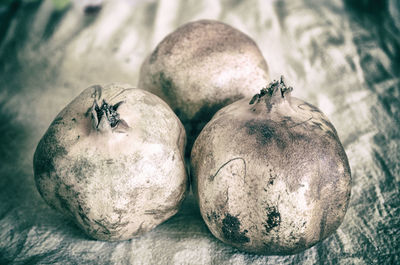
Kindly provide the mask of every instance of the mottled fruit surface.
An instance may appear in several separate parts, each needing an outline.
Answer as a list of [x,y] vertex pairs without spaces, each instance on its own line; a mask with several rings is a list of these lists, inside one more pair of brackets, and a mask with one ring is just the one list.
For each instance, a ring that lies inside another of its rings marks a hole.
[[335,129],[324,114],[315,107],[299,99],[290,96],[291,87],[286,87],[282,80],[272,83],[251,99],[240,100],[220,110],[204,128],[194,144],[191,156],[191,166],[193,181],[193,189],[198,200],[202,217],[213,234],[222,241],[245,251],[262,254],[273,255],[293,254],[312,246],[330,235],[339,227],[345,215],[350,196],[351,178],[348,160]]
[[186,138],[184,129],[180,121],[166,103],[156,96],[144,90],[132,88],[128,85],[110,84],[105,86],[98,85],[87,88],[58,114],[38,144],[34,157],[34,171],[37,188],[46,202],[57,210],[69,216],[91,237],[102,240],[124,240],[140,235],[156,226],[176,213],[187,190],[187,178],[183,159],[183,155]]
[[183,123],[188,134],[188,147],[191,147],[193,141],[203,127],[220,108],[239,99],[252,96],[260,90],[269,80],[268,66],[257,45],[250,37],[238,30],[226,24],[211,20],[200,20],[183,25],[163,39],[146,59],[142,65],[139,83],[139,88],[147,89],[165,100],[173,109]]

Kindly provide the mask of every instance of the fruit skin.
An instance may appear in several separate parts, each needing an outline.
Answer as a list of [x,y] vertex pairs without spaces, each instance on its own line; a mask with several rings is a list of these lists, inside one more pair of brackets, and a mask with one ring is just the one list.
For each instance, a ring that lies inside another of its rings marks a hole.
[[[70,217],[92,238],[111,241],[128,239],[140,235],[156,226],[176,213],[185,195],[188,186],[183,157],[185,142],[185,131],[182,124],[165,102],[149,92],[121,84],[110,84],[103,87],[98,85],[87,88],[58,114],[39,143],[34,155],[34,174],[37,187],[44,200],[55,209]],[[115,118],[121,119],[118,125],[112,129],[103,115],[99,120],[94,119],[92,107],[94,100],[101,102],[104,98],[111,106],[117,106]]]
[[188,134],[188,147],[191,148],[193,142],[203,127],[220,108],[241,98],[253,96],[262,87],[270,81],[267,63],[257,45],[249,36],[226,24],[212,20],[199,20],[182,26],[164,38],[142,64],[138,88],[144,88],[159,96],[167,102],[182,121]]
[[221,109],[204,128],[196,140],[191,153],[191,170],[193,190],[198,201],[202,217],[210,230],[218,239],[241,250],[259,254],[274,255],[294,254],[312,246],[332,234],[343,221],[350,197],[351,185],[351,175],[347,157],[333,126],[322,112],[310,104],[290,96],[291,89],[286,87],[282,80],[271,84],[273,92],[266,90],[253,98],[254,103],[249,105],[249,99],[240,100]]

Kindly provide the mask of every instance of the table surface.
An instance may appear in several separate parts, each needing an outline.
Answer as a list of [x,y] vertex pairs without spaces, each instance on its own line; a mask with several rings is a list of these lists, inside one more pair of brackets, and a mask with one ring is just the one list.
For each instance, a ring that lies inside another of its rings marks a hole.
[[[158,0],[127,1],[49,1],[25,0],[0,4],[0,241],[0,264],[260,264],[399,264],[400,236],[400,2],[396,0],[378,1],[303,0],[297,1],[244,1],[226,0],[172,1]],[[321,243],[297,255],[285,256],[259,256],[241,252],[220,242],[211,235],[201,218],[193,196],[188,196],[178,214],[142,237],[122,242],[103,242],[89,239],[69,220],[51,209],[41,198],[35,187],[32,164],[33,153],[40,138],[59,111],[82,90],[90,85],[117,82],[137,84],[140,64],[162,38],[184,23],[202,18],[215,19],[230,24],[251,36],[258,44],[269,65],[272,78],[278,78],[282,73],[294,88],[293,94],[319,107],[335,125],[349,159],[352,173],[352,196],[344,222],[334,234]],[[101,8],[96,8],[94,4],[103,2]]]

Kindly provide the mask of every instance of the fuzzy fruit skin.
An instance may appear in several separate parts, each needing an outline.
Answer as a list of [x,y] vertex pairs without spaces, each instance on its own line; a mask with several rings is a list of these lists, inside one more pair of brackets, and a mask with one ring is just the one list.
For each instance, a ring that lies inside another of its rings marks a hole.
[[[166,103],[152,93],[121,84],[110,84],[103,87],[93,86],[86,89],[58,114],[40,141],[34,155],[34,172],[36,185],[43,199],[52,207],[70,217],[91,237],[96,239],[112,241],[129,239],[140,235],[153,228],[176,213],[185,195],[188,184],[183,158],[185,142],[185,131],[182,124]],[[99,101],[103,99],[113,105],[123,100],[117,111],[129,128],[98,130],[94,126],[89,112],[95,98]]]
[[226,24],[211,20],[200,20],[183,25],[163,39],[146,59],[141,66],[140,78],[138,88],[144,88],[159,96],[167,102],[182,121],[188,134],[188,147],[191,147],[193,141],[203,127],[220,108],[244,97],[251,97],[270,81],[267,63],[257,45],[250,37],[238,30]]
[[287,96],[281,100],[262,100],[249,106],[249,99],[240,100],[220,110],[204,128],[196,140],[191,153],[191,171],[193,190],[198,201],[202,217],[214,236],[226,243],[245,251],[265,255],[284,255],[297,253],[310,247],[326,238],[336,230],[344,219],[350,197],[351,185],[351,175],[347,157],[337,135],[336,131],[325,115],[315,107],[299,99]]

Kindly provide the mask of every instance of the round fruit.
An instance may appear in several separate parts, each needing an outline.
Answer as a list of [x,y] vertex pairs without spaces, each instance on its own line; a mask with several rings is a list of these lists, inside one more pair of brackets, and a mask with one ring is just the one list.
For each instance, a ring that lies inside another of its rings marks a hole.
[[164,99],[173,109],[183,123],[188,134],[188,149],[192,146],[194,140],[203,127],[220,108],[239,99],[252,96],[259,91],[260,87],[269,82],[268,66],[257,45],[249,36],[226,24],[211,20],[201,20],[185,24],[164,38],[142,64],[139,83],[139,87],[148,90]]
[[146,91],[119,84],[111,84],[103,87],[98,85],[87,88],[58,114],[38,144],[34,157],[34,171],[37,188],[44,199],[51,206],[70,217],[91,237],[102,240],[124,240],[140,235],[156,226],[176,213],[187,190],[187,178],[183,158],[185,139],[185,131],[180,121],[166,103],[156,96]]
[[303,250],[326,238],[336,230],[344,219],[350,196],[351,178],[348,160],[335,129],[322,112],[315,107],[299,99],[290,96],[291,87],[286,87],[282,79],[271,84],[253,97],[249,104],[248,99],[238,101],[220,110],[204,128],[194,144],[191,157],[193,188],[199,203],[201,215],[212,233],[221,240],[244,251],[272,255],[292,254]]

